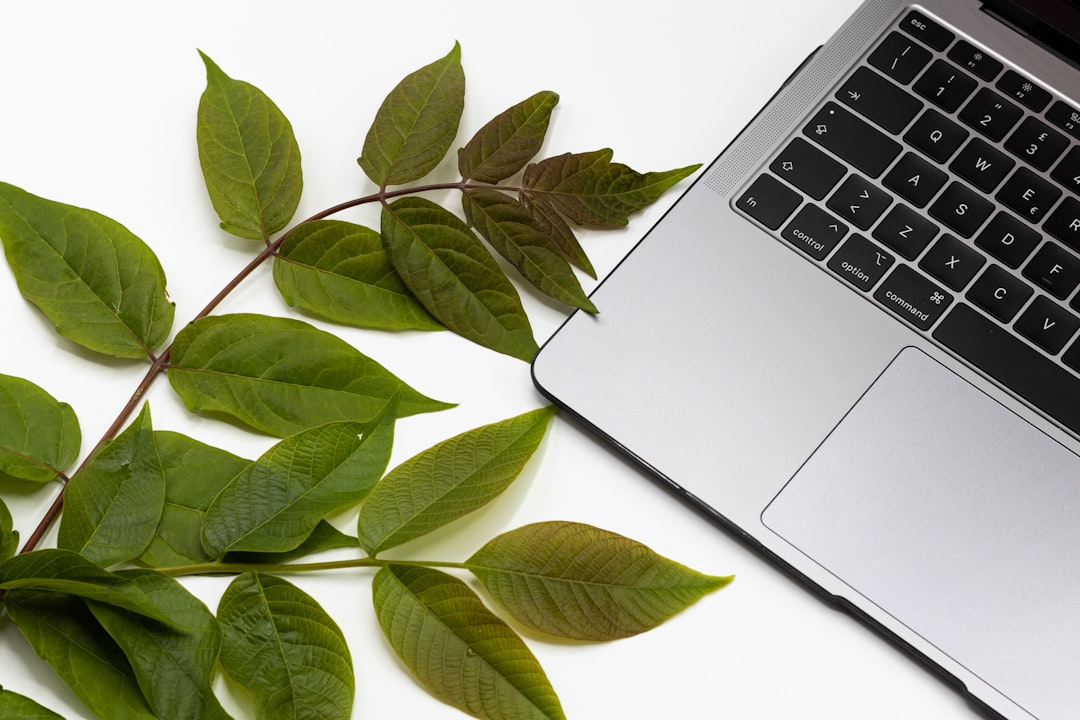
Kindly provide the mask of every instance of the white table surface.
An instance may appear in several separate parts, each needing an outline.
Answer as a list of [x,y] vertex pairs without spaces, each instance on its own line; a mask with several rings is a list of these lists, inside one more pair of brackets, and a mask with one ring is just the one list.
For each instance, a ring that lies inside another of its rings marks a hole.
[[[252,256],[255,246],[220,232],[203,187],[194,141],[195,109],[206,78],[196,48],[207,52],[229,75],[255,83],[272,97],[292,121],[303,156],[305,191],[297,219],[373,189],[355,163],[372,116],[387,91],[406,73],[443,55],[460,40],[468,88],[459,144],[497,112],[543,88],[561,94],[544,153],[612,148],[616,159],[640,170],[659,170],[712,160],[794,67],[850,14],[857,0],[549,2],[231,2],[225,3],[39,2],[5,3],[1,9],[0,179],[52,199],[95,209],[120,221],[151,245],[165,266],[180,328]],[[706,573],[737,574],[737,581],[650,633],[616,643],[585,645],[530,641],[571,718],[901,719],[978,717],[965,701],[923,667],[842,612],[832,608],[652,483],[647,476],[567,419],[559,417],[517,486],[474,518],[412,545],[411,556],[460,561],[498,532],[538,520],[572,519],[619,532]],[[399,335],[353,330],[315,322],[347,339],[425,393],[461,404],[454,410],[407,419],[399,423],[393,465],[447,436],[542,405],[526,364],[477,347],[448,333]],[[82,423],[86,449],[100,436],[143,372],[140,364],[96,360],[55,335],[46,320],[19,297],[7,266],[0,269],[0,372],[28,378],[73,405]],[[356,719],[465,717],[430,697],[407,676],[379,633],[371,608],[369,571],[292,578],[321,601],[348,636],[357,672]],[[74,719],[88,714],[6,619],[0,621],[0,683]],[[149,394],[156,428],[177,430],[254,458],[272,441],[217,422],[189,416],[163,380]],[[676,196],[671,193],[621,231],[582,233],[583,242],[603,277]],[[230,297],[220,311],[286,314],[266,266]],[[32,492],[9,483],[0,487],[25,538],[57,488]],[[525,302],[540,341],[558,326],[565,313],[525,292]],[[227,584],[221,578],[187,582],[212,608]],[[226,705],[244,716],[244,706],[221,681],[218,686]],[[373,213],[364,211],[346,218],[378,225]]]

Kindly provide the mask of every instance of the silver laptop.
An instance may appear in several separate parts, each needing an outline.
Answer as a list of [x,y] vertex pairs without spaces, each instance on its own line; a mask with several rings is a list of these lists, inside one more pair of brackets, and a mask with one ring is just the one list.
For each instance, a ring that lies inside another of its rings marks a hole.
[[1080,8],[1075,0],[925,1],[869,0],[810,58],[592,295],[601,314],[575,313],[541,350],[532,369],[542,391],[755,547],[938,667],[984,707],[1008,719],[1072,720],[1080,716],[1080,287]]

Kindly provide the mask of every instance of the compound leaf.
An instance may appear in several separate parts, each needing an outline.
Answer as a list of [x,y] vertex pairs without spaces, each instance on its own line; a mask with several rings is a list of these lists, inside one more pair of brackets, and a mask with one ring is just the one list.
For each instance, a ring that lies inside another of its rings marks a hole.
[[81,445],[81,434],[78,420],[70,405],[60,402],[38,386],[24,379],[0,374],[0,474],[34,482],[48,482],[77,460]]
[[251,692],[258,717],[264,720],[346,720],[351,717],[355,686],[352,661],[343,633],[332,619],[313,598],[285,580],[269,575],[246,573],[233,580],[220,601],[218,615],[224,639],[221,663],[228,676]]
[[267,239],[289,222],[298,206],[303,186],[300,153],[291,125],[279,108],[260,90],[249,83],[230,78],[205,54],[200,53],[207,70],[207,86],[200,100],[197,115],[197,140],[200,162],[209,196],[224,230],[240,237],[257,240]]
[[170,333],[175,306],[167,297],[164,271],[151,249],[124,226],[96,212],[44,199],[5,183],[0,183],[0,239],[22,295],[41,309],[62,336],[90,350],[121,358],[146,358]]
[[619,535],[587,525],[568,522],[548,522],[529,525],[495,537],[465,563],[495,599],[523,624],[551,635],[581,640],[612,640],[637,634],[655,627],[709,593],[731,582],[731,577],[706,576],[659,555],[642,544]]
[[28,698],[0,686],[0,720],[63,720],[63,717]]
[[501,113],[480,129],[468,143],[458,151],[458,167],[463,179],[489,183],[495,183],[510,177],[520,170],[541,148],[552,113],[560,97],[552,91],[541,91]]
[[538,661],[521,639],[508,625],[488,610],[476,595],[461,581],[437,570],[392,564],[379,570],[373,581],[374,607],[382,630],[397,654],[432,695],[470,715],[487,720],[558,720],[565,717],[557,696]]

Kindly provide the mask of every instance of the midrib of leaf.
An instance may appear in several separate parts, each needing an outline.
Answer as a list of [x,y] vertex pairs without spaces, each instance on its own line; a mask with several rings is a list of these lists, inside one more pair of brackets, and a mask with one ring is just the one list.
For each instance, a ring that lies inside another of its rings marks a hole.
[[296,713],[297,701],[292,666],[284,650],[284,642],[281,637],[278,625],[274,618],[274,613],[270,611],[270,602],[265,592],[265,587],[256,574],[259,595],[267,611],[275,642],[275,651],[281,659],[281,666],[288,678],[288,691],[290,707],[294,708],[292,716],[298,720],[302,720],[301,716]]
[[[395,158],[391,161],[385,174],[385,178],[391,177],[396,167],[402,160],[402,152],[408,139],[417,126],[423,107],[427,106],[428,102],[439,88],[441,80],[450,71],[451,67],[448,63],[444,68],[443,72],[438,76],[438,81],[431,83],[431,90],[423,97],[423,101],[420,106],[419,110],[410,103],[410,110],[412,110],[413,119],[408,129],[408,133],[401,134],[399,129],[399,136],[402,141]],[[386,180],[380,185],[380,191],[385,191],[387,186]]]
[[28,455],[20,451],[13,449],[8,446],[0,446],[5,452],[34,464],[57,475],[62,475],[63,471],[46,462]]

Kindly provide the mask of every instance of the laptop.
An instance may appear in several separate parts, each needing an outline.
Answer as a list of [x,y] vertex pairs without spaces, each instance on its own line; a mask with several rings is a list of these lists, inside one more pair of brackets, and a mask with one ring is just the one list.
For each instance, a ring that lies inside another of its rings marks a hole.
[[1080,3],[1070,0],[926,0],[921,3],[869,0],[791,78],[591,295],[600,314],[574,313],[533,360],[533,378],[542,392],[747,542],[945,673],[991,714],[1012,719],[1071,720],[1080,716],[1080,69]]

